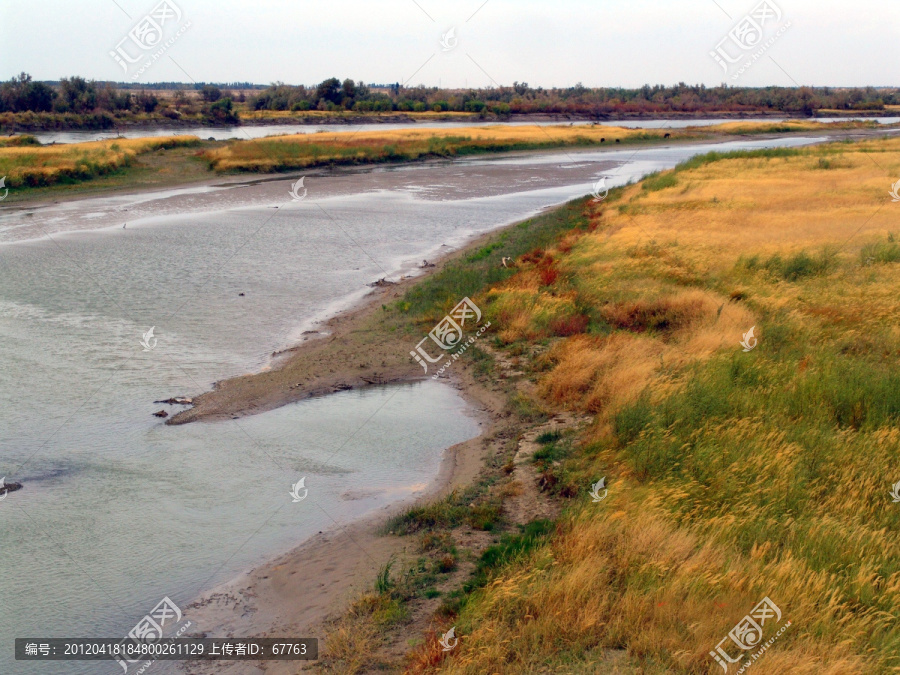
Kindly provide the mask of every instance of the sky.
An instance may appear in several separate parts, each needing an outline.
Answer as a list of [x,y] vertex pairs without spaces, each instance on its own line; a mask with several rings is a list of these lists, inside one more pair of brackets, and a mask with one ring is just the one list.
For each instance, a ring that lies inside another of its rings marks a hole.
[[[140,73],[148,54],[128,34],[161,0],[0,0],[0,80],[25,71],[40,81],[78,75],[93,79],[144,83],[162,81],[312,84],[333,76],[377,83],[455,87],[510,86],[515,81],[546,87],[569,87],[579,82],[589,87],[679,83],[746,86],[900,86],[900,3],[895,0],[770,0],[768,25],[761,25],[762,41],[747,49],[728,36],[760,3],[755,0],[389,0],[164,0],[175,5],[160,28],[165,51]],[[709,54],[718,46],[740,63],[723,67]],[[768,45],[748,69],[739,68],[764,43]],[[137,64],[115,60],[117,46]]]

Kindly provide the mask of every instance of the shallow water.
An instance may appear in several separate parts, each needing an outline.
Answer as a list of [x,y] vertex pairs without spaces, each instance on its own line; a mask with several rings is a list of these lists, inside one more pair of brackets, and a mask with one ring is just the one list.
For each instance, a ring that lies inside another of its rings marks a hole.
[[[66,425],[39,450],[32,445],[18,446],[4,458],[16,463],[39,451],[17,477],[27,486],[0,504],[0,539],[3,543],[0,627],[0,672],[106,672],[97,664],[15,665],[10,654],[14,637],[124,636],[161,598],[168,596],[183,608],[201,591],[322,530],[347,523],[386,504],[421,492],[437,473],[442,448],[478,435],[478,422],[464,414],[465,404],[451,388],[431,382],[335,395],[293,404],[236,422],[167,427],[148,416],[137,399],[154,389],[153,379],[165,380],[167,374],[146,363],[161,356],[154,353],[131,369],[114,374],[115,381],[80,414],[80,423]],[[292,485],[305,476],[306,498],[295,504],[290,494]],[[71,401],[46,389],[48,412]],[[56,419],[45,427],[45,439],[58,427]],[[113,395],[128,399],[128,405],[116,405]],[[46,365],[64,366],[54,354]]]
[[[486,124],[499,123],[471,121],[457,122],[415,122],[372,124],[339,124],[333,125],[299,124],[290,125],[282,124],[249,125],[237,127],[184,127],[180,128],[164,127],[122,131],[121,136],[128,138],[176,135],[195,135],[201,138],[218,140],[260,138],[275,135],[346,131],[372,131],[432,127],[448,129]],[[766,117],[762,118],[718,118],[679,120],[608,120],[601,122],[606,125],[630,128],[683,128],[691,126],[709,126],[733,121],[750,122],[779,122],[789,118]],[[115,138],[119,133],[106,130],[89,130],[85,131],[52,131],[31,133],[42,143],[73,143]],[[814,118],[825,123],[858,119],[873,119],[884,125],[900,122],[900,117],[859,118],[842,117],[838,118]],[[563,119],[558,120],[534,122],[528,121],[501,123],[507,126],[532,125],[536,124],[544,126],[570,123]],[[575,125],[592,124],[588,121],[574,121]]]
[[[14,636],[123,636],[163,595],[185,604],[202,591],[324,529],[418,492],[435,477],[443,449],[478,433],[455,391],[434,383],[338,394],[234,421],[168,427],[152,416],[156,399],[201,393],[218,379],[267,367],[274,349],[293,343],[320,318],[364,296],[372,279],[415,272],[420,260],[461,245],[466,239],[590,191],[591,184],[604,174],[610,187],[675,164],[699,152],[813,143],[823,139],[792,139],[620,150],[543,153],[319,175],[308,179],[309,197],[295,204],[289,197],[290,180],[88,199],[29,210],[5,210],[0,219],[0,349],[0,476],[26,485],[0,503],[0,672],[117,672],[90,664],[27,668],[10,660]],[[309,498],[293,505],[288,491],[304,475]],[[155,334],[144,349],[140,340],[152,325]]]

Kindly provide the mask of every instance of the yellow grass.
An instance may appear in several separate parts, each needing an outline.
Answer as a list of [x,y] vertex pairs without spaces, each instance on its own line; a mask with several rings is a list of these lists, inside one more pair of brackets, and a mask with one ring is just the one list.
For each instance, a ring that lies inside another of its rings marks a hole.
[[128,166],[137,155],[154,150],[200,144],[196,136],[170,136],[133,139],[117,139],[83,143],[40,146],[0,147],[0,175],[6,175],[8,187],[47,185],[69,179],[74,180],[94,177]]
[[663,138],[667,133],[674,137],[694,137],[695,133],[679,131],[631,129],[601,126],[522,126],[488,125],[453,129],[425,128],[359,132],[323,132],[312,134],[290,135],[230,143],[225,147],[209,151],[206,155],[212,167],[219,171],[239,170],[274,171],[307,167],[321,164],[413,160],[425,156],[446,156],[471,152],[499,151],[547,147],[600,145],[601,141],[611,143]]
[[737,121],[724,123],[708,127],[713,131],[729,135],[761,133],[784,133],[793,132],[839,130],[878,128],[882,126],[878,122],[870,121],[819,122],[811,120],[788,120],[781,122],[745,122]]
[[[727,158],[677,172],[659,190],[630,185],[604,204],[584,203],[590,230],[567,235],[557,247],[518,260],[519,273],[480,297],[501,340],[523,353],[539,352],[530,367],[543,403],[587,413],[592,419],[558,473],[580,493],[561,517],[562,533],[475,593],[455,621],[461,644],[438,667],[445,673],[607,672],[601,665],[613,649],[625,649],[636,673],[720,673],[708,652],[766,595],[779,605],[791,626],[753,666],[752,673],[862,674],[900,672],[900,508],[887,493],[900,476],[900,435],[893,392],[900,379],[900,292],[900,249],[892,249],[886,234],[900,230],[900,206],[887,193],[900,174],[900,139],[818,147],[789,156]],[[561,317],[590,314],[592,329],[565,338],[553,333]],[[609,478],[609,498],[597,505],[586,498],[587,487],[602,476]],[[652,420],[665,409],[670,417],[659,426],[636,426],[629,437],[627,420]],[[759,345],[745,354],[738,342],[754,324]],[[878,417],[880,405],[892,406],[894,417]],[[878,259],[872,242],[886,242]]]
[[414,160],[426,157],[442,157],[481,152],[496,152],[559,147],[598,146],[605,144],[644,142],[664,139],[681,140],[707,138],[718,135],[806,132],[869,128],[875,122],[852,122],[828,124],[808,121],[793,121],[781,123],[760,123],[731,122],[709,127],[694,127],[686,129],[642,128],[635,129],[600,125],[525,125],[521,126],[485,125],[448,129],[429,127],[396,130],[323,132],[312,134],[289,135],[244,141],[234,141],[223,147],[208,151],[205,155],[211,167],[218,171],[282,171],[322,165]]

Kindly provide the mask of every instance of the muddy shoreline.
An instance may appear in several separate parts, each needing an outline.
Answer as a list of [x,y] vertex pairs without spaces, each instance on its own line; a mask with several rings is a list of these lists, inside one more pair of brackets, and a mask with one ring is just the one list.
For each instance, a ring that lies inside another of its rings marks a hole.
[[[476,378],[471,365],[464,358],[449,377],[440,378],[457,389],[480,424],[480,435],[444,450],[438,474],[421,495],[384,507],[361,519],[345,524],[337,523],[286,552],[202,594],[186,608],[186,614],[204,637],[260,637],[299,636],[320,638],[320,655],[326,649],[323,639],[331,623],[360,594],[371,590],[372,582],[387,559],[415,554],[411,539],[385,535],[386,520],[413,505],[426,503],[477,482],[491,449],[491,439],[509,422],[503,386],[488,384]],[[515,224],[479,236],[439,260],[416,277],[375,289],[358,306],[322,324],[320,335],[279,354],[286,360],[273,371],[218,382],[214,390],[194,399],[195,407],[178,414],[166,424],[223,419],[253,414],[305,398],[333,393],[344,389],[423,380],[428,377],[408,354],[415,342],[387,332],[377,324],[382,305],[402,297],[407,290]],[[269,675],[290,675],[297,672],[298,662],[187,664],[184,671],[194,675],[262,673]],[[375,369],[380,378],[372,383],[372,372],[353,367],[359,359],[388,363]],[[289,383],[303,372],[309,383],[292,389]],[[312,664],[299,664],[302,671]]]
[[[342,613],[360,594],[371,591],[372,583],[385,561],[415,553],[411,539],[388,536],[384,531],[386,520],[415,504],[425,503],[472,484],[481,472],[489,449],[487,440],[496,432],[504,417],[504,397],[474,380],[469,369],[461,368],[452,383],[471,407],[468,412],[479,420],[481,435],[445,449],[438,474],[422,494],[384,507],[365,517],[346,524],[338,523],[306,540],[294,548],[204,593],[185,608],[185,614],[198,629],[196,636],[219,637],[318,637],[320,658],[326,647],[324,640],[330,622]],[[314,664],[270,661],[263,664],[242,663],[186,664],[185,672],[195,675],[262,673],[269,675],[291,675]]]
[[167,425],[238,418],[271,410],[297,401],[347,390],[418,381],[431,377],[409,355],[418,340],[386,331],[379,323],[382,306],[398,301],[412,287],[483,245],[513,223],[475,237],[463,246],[434,261],[418,275],[382,286],[377,286],[355,306],[327,320],[302,343],[273,354],[277,361],[266,371],[224,379],[215,383],[212,390],[193,398],[193,406],[176,414],[166,421]]
[[[225,379],[215,383],[212,390],[193,398],[193,407],[173,415],[165,424],[176,425],[202,420],[233,419],[266,411],[297,401],[349,389],[419,380],[427,376],[409,354],[418,340],[404,339],[380,329],[379,322],[382,307],[400,299],[409,288],[443,269],[447,264],[476,249],[505,229],[514,227],[515,223],[480,235],[455,251],[435,261],[435,265],[410,278],[376,288],[354,308],[341,313],[322,324],[315,339],[311,339],[272,355],[281,358],[267,371]],[[860,130],[846,134],[844,138],[860,138],[883,134],[882,130]],[[712,138],[696,143],[713,145],[722,139]],[[748,136],[755,139],[777,137],[769,134]],[[814,131],[807,136],[832,135]]]

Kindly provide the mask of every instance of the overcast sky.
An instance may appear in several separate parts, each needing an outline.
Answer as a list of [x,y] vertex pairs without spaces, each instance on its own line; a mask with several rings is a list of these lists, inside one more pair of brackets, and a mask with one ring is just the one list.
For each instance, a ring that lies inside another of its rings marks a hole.
[[[765,29],[767,41],[776,28],[786,27],[763,56],[734,81],[709,54],[737,23],[757,5],[756,0],[487,0],[208,0],[173,0],[182,14],[163,25],[165,40],[181,28],[182,34],[136,81],[231,81],[313,83],[332,76],[375,82],[478,87],[524,81],[534,86],[639,86],[645,83],[728,83],[745,86],[808,84],[841,86],[900,85],[900,3],[896,0],[773,0],[783,16]],[[124,70],[109,53],[118,46],[137,58],[133,42],[119,43],[160,0],[0,0],[0,78],[7,79],[23,70],[42,80],[78,75],[101,80],[131,81],[135,72]],[[453,35],[441,45],[441,38],[453,28]]]

